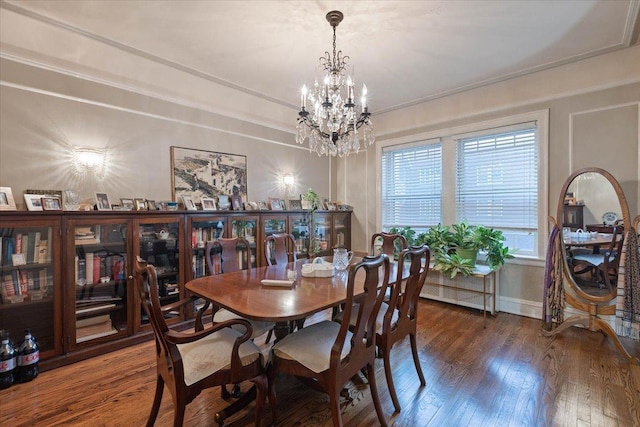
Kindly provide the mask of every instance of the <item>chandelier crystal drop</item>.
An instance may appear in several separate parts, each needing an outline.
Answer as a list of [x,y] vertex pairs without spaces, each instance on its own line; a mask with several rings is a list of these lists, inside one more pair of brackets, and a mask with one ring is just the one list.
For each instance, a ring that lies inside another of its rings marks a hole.
[[372,124],[367,106],[367,88],[363,83],[359,107],[354,96],[354,81],[350,75],[345,75],[345,69],[348,64],[349,57],[343,55],[341,51],[336,51],[336,28],[343,19],[343,14],[338,11],[331,11],[325,17],[333,29],[333,49],[332,56],[327,50],[324,56],[320,58],[320,65],[326,73],[321,85],[317,80],[312,88],[303,87],[301,91],[301,108],[296,129],[296,142],[302,144],[308,139],[310,151],[315,152],[320,156],[327,155],[342,157],[354,153],[373,144],[375,139]]

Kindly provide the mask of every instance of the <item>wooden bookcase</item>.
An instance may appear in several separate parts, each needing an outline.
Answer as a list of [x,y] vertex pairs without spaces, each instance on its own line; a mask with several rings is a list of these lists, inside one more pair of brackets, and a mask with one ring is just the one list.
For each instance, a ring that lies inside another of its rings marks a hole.
[[[0,212],[0,329],[8,329],[12,340],[19,342],[25,328],[31,328],[41,347],[41,369],[50,369],[150,339],[152,335],[136,295],[131,267],[138,255],[159,268],[159,285],[163,301],[169,303],[186,295],[184,286],[187,281],[207,273],[203,254],[208,241],[219,237],[244,236],[252,244],[252,262],[254,266],[264,265],[263,241],[269,233],[286,231],[294,235],[299,259],[308,256],[310,249],[310,211],[90,211]],[[325,243],[319,255],[330,255],[333,247],[350,248],[350,211],[319,211],[313,216],[320,219],[315,232]],[[191,322],[193,317],[192,310],[169,314],[171,322]]]

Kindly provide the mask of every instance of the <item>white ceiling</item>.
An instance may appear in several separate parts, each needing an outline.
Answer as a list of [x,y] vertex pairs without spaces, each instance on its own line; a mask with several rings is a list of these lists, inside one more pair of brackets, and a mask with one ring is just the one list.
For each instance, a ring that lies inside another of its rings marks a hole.
[[77,1],[2,1],[2,7],[31,17],[181,70],[264,98],[286,106],[295,106],[299,99],[299,89],[305,82],[308,86],[319,75],[318,58],[332,46],[332,31],[324,16],[330,10],[339,9],[346,16],[337,30],[337,48],[350,57],[356,84],[366,83],[370,93],[369,105],[374,114],[390,110],[629,46],[638,42],[640,0],[590,1],[319,1]]

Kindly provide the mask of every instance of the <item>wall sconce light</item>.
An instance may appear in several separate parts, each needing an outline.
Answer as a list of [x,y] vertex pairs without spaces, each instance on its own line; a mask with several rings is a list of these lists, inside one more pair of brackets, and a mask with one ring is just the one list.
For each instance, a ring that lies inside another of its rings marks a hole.
[[294,185],[295,181],[294,177],[290,174],[287,174],[283,176],[283,183],[286,187],[290,187]]
[[97,175],[101,174],[105,166],[105,160],[106,154],[104,150],[93,148],[78,148],[80,147],[74,149],[73,154],[73,161],[76,171],[81,174],[91,172]]

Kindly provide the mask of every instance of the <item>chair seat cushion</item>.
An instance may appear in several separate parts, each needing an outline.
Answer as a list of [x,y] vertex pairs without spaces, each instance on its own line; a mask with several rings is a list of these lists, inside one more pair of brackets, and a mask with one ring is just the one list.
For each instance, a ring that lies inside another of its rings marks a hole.
[[[317,373],[329,370],[331,350],[340,329],[340,324],[330,321],[322,321],[299,330],[287,336],[273,346],[272,351],[274,355],[282,359],[295,360],[307,368]],[[348,330],[341,356],[343,360],[349,353],[351,349],[351,338],[352,334]]]
[[[260,336],[274,328],[275,324],[274,322],[270,322],[249,320],[253,328],[253,332],[251,338],[255,338]],[[215,312],[214,319],[213,319],[216,323],[234,319],[243,318],[228,310],[222,308]],[[240,325],[235,325],[231,327],[243,333],[245,328]]]
[[[196,341],[184,344],[178,344],[177,347],[182,359],[184,371],[184,381],[186,385],[191,385],[216,372],[221,370],[230,368],[232,350],[236,339],[243,334],[231,328],[224,328]],[[241,344],[239,348],[239,354],[243,367],[252,363],[260,356],[260,349],[250,340]]]
[[[376,334],[382,334],[383,328],[384,317],[390,306],[387,303],[383,302],[377,315],[376,320]],[[351,313],[350,325],[355,326],[357,320],[358,312],[358,304],[354,304]],[[397,324],[399,315],[399,311],[396,309],[394,309],[391,320],[391,327],[393,328]],[[341,324],[343,318],[344,312],[342,311],[337,314],[333,319]]]

